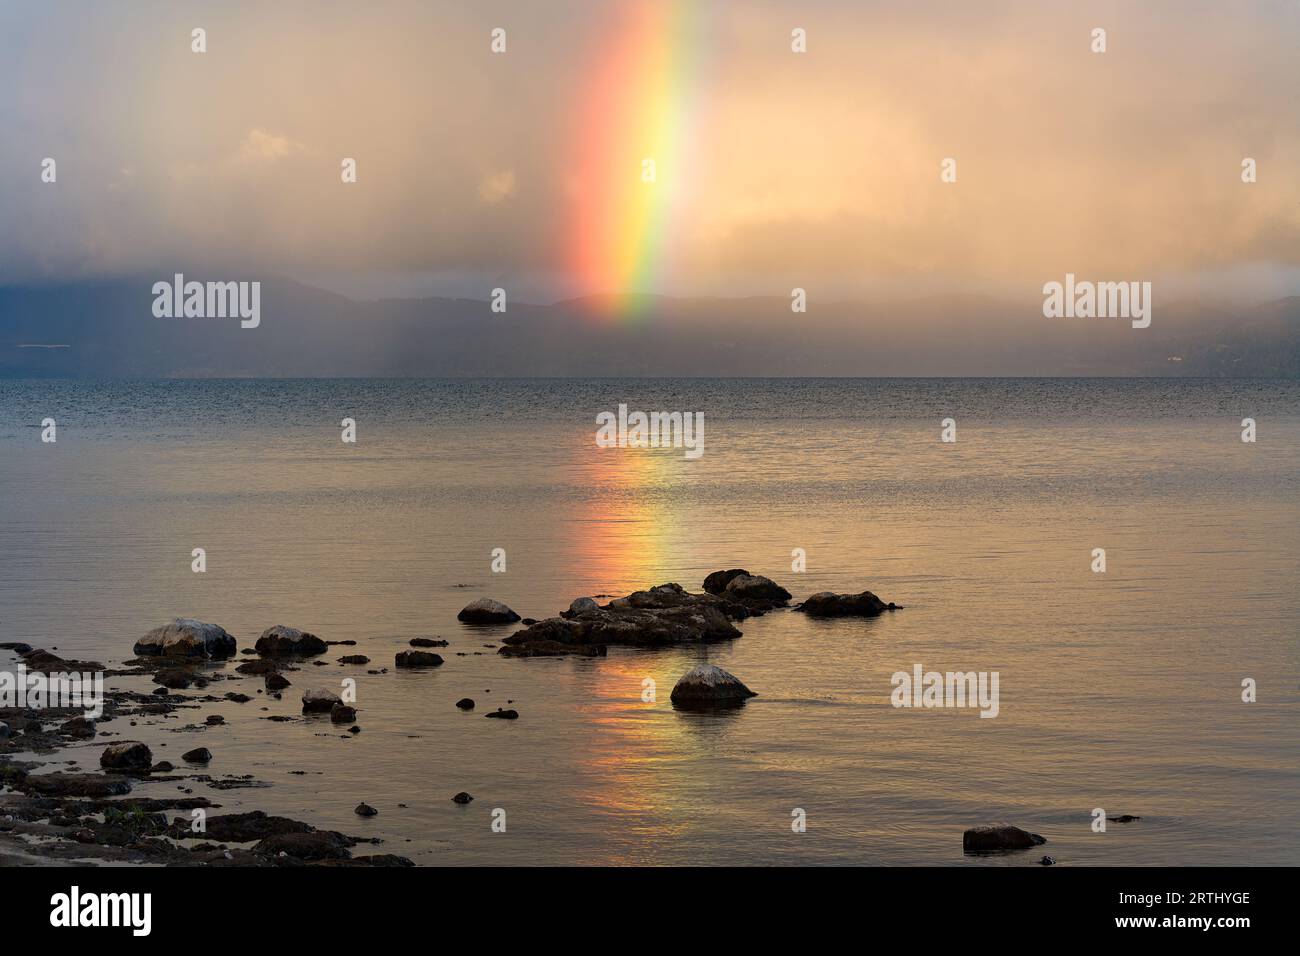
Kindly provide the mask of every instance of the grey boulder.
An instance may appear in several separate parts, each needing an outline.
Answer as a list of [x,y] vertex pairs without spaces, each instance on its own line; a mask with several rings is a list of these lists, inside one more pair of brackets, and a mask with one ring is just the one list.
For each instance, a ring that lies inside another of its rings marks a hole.
[[483,625],[512,623],[520,621],[520,616],[505,604],[489,598],[479,598],[464,607],[458,614],[458,621],[469,624],[479,624]]
[[133,652],[139,656],[158,656],[212,659],[227,659],[236,653],[236,639],[220,626],[191,619],[178,618],[165,625],[149,632],[134,645]]
[[331,711],[336,704],[341,704],[341,698],[336,694],[326,689],[308,689],[302,693],[302,713],[319,713]]
[[716,665],[702,664],[693,668],[681,677],[671,692],[671,702],[678,707],[701,707],[736,704],[757,695],[735,676]]

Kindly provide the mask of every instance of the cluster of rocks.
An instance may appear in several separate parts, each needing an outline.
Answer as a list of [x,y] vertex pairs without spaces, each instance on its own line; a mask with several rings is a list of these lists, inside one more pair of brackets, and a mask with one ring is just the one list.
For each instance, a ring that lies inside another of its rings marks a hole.
[[[702,593],[689,592],[677,583],[667,583],[615,599],[603,605],[589,597],[577,598],[566,611],[532,624],[506,637],[498,653],[506,656],[527,657],[576,654],[596,656],[605,654],[609,645],[647,647],[712,643],[737,638],[742,634],[734,622],[789,606],[791,593],[771,579],[739,568],[710,573],[704,580]],[[793,609],[818,617],[875,616],[898,607],[865,590],[858,594],[817,593]],[[483,598],[461,612],[462,620],[480,615],[487,604],[515,615],[506,606]],[[498,615],[497,624],[511,619]]]
[[[131,854],[120,859],[221,864],[306,862],[410,865],[400,857],[351,858],[355,839],[261,812],[208,817],[207,841],[257,842],[251,850],[204,843],[193,847],[180,847],[159,838],[192,839],[180,819],[168,826],[163,810],[210,805],[202,798],[153,801],[129,798],[133,780],[163,779],[176,768],[167,761],[156,762],[148,745],[131,739],[108,744],[100,755],[101,773],[34,773],[5,755],[19,750],[48,751],[96,736],[96,722],[72,710],[51,727],[48,713],[15,712],[0,712],[0,783],[10,788],[25,808],[52,816],[49,823],[18,821],[24,826],[45,826],[77,842]],[[461,623],[479,628],[521,623],[524,627],[505,638],[497,653],[510,657],[605,654],[609,645],[649,648],[674,645],[708,645],[742,636],[735,623],[790,606],[791,593],[771,579],[739,568],[708,574],[698,594],[671,582],[599,603],[593,597],[578,598],[557,615],[540,621],[522,617],[507,605],[486,597],[471,602],[457,614]],[[278,624],[263,631],[230,676],[213,666],[237,657],[238,642],[223,626],[179,617],[151,631],[134,644],[135,659],[114,674],[149,674],[157,685],[152,696],[118,691],[100,722],[113,719],[113,712],[164,715],[192,699],[170,693],[237,677],[261,677],[270,697],[291,686],[283,671],[297,671],[333,646],[356,641],[327,641],[308,631]],[[700,664],[683,675],[671,692],[673,706],[685,709],[737,705],[757,695],[740,680],[716,665]],[[873,616],[897,608],[867,591],[857,594],[816,593],[793,609],[818,617]],[[69,660],[18,641],[0,645],[19,654],[30,671],[105,671],[103,664]],[[358,711],[332,691],[311,687],[302,693],[302,714],[327,714],[334,724],[352,724]],[[393,661],[402,670],[441,667],[444,658],[431,650],[449,644],[440,638],[415,638]],[[181,756],[186,763],[204,765],[214,760],[209,748],[199,746]],[[199,775],[217,789],[265,784],[239,777],[218,781]],[[508,721],[518,719],[518,710],[498,707],[483,716]],[[339,665],[368,665],[369,657],[353,653],[337,659]],[[475,702],[466,696],[455,703],[463,712],[475,709]],[[374,816],[378,811],[363,802],[356,808],[359,816]],[[219,727],[225,719],[212,713],[202,726]],[[224,700],[247,703],[249,694],[227,693]],[[463,791],[454,798],[460,804],[473,799]]]
[[[578,598],[556,616],[537,621],[505,638],[498,653],[512,658],[570,655],[604,656],[609,645],[640,647],[706,645],[743,636],[734,622],[790,606],[791,593],[771,579],[739,568],[711,572],[704,580],[702,593],[690,592],[677,583],[666,583],[601,604],[591,597]],[[672,702],[679,707],[733,704],[757,695],[736,678],[714,665],[700,665],[683,676],[672,692]],[[899,608],[867,590],[853,595],[819,591],[792,609],[815,617],[873,617]],[[479,620],[490,607],[494,612],[493,624],[519,618],[507,606],[483,598],[461,611],[461,620]]]

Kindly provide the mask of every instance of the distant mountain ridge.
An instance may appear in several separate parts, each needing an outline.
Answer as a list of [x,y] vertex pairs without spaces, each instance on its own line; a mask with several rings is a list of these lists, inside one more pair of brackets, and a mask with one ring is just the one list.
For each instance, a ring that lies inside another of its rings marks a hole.
[[938,296],[887,302],[821,302],[811,295],[807,313],[792,314],[788,297],[678,298],[639,296],[633,316],[611,319],[601,297],[538,305],[510,302],[504,314],[491,313],[487,301],[441,298],[358,301],[287,279],[262,280],[260,327],[241,330],[238,319],[154,318],[152,276],[49,285],[0,286],[0,377],[156,377],[633,376],[1161,376],[1300,377],[1300,296],[1247,307],[1157,303],[1151,328],[1133,330],[1125,319],[1045,319],[1039,297],[1011,303],[981,296]]

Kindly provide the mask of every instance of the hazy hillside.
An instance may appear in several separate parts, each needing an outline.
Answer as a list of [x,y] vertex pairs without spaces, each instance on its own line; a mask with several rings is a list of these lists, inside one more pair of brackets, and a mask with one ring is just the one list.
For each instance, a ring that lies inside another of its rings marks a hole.
[[506,314],[492,314],[484,300],[432,299],[358,302],[288,280],[263,281],[260,327],[242,330],[237,319],[154,318],[150,277],[75,284],[0,288],[0,376],[148,377],[239,376],[409,376],[718,375],[722,376],[1131,375],[1300,376],[1300,297],[1245,308],[1157,304],[1151,328],[1137,331],[1122,319],[1044,319],[1038,296],[1012,303],[971,296],[931,297],[899,302],[810,304],[807,314],[791,314],[788,298],[642,299],[639,317],[610,318],[597,300],[579,300],[544,306],[511,303]]

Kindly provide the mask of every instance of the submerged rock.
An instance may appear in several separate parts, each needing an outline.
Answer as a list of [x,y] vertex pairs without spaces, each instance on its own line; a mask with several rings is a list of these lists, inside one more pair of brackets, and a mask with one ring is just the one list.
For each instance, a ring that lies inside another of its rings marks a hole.
[[274,672],[266,674],[264,681],[265,686],[268,690],[275,691],[279,691],[291,686],[291,682],[281,674]]
[[169,828],[169,835],[179,839],[195,839],[201,836],[212,840],[244,843],[286,833],[306,833],[312,830],[311,825],[288,818],[269,815],[262,811],[208,816],[205,822],[205,833],[196,835],[190,828],[188,818],[177,818]]
[[[95,736],[95,722],[83,716],[79,716],[65,721],[59,728],[60,733],[79,739],[87,739]],[[0,737],[6,734],[0,733]]]
[[401,651],[395,657],[395,667],[402,668],[434,667],[441,666],[445,660],[439,655],[431,652],[417,650]]
[[70,662],[42,648],[37,648],[18,654],[28,669],[48,671],[52,670],[69,671],[73,670]]
[[505,709],[499,708],[494,712],[484,715],[489,718],[495,718],[511,720],[518,719],[519,715],[517,711],[513,709]]
[[244,662],[235,667],[236,673],[255,676],[277,673],[283,665],[275,660],[258,659]]
[[1025,849],[1045,843],[1047,838],[1026,831],[1014,826],[999,824],[1000,825],[983,826],[967,829],[963,835],[963,850],[967,853],[990,853],[1011,850]]
[[480,598],[465,606],[458,614],[458,620],[464,623],[481,625],[513,623],[520,621],[520,616],[505,604],[488,598]]
[[693,668],[681,677],[672,690],[670,698],[673,704],[680,707],[722,705],[735,704],[757,695],[735,676],[715,665],[701,664]]
[[211,761],[212,755],[209,749],[205,747],[200,747],[187,752],[182,755],[182,759],[189,762],[200,763],[207,763]]
[[302,693],[302,713],[321,713],[331,711],[334,706],[341,703],[341,699],[337,694],[325,689],[308,689]]
[[729,569],[713,572],[706,577],[702,586],[706,592],[717,595],[722,594],[733,579],[740,576],[749,576],[750,572],[743,569]]
[[161,656],[212,659],[226,659],[236,654],[236,640],[220,626],[191,619],[178,618],[150,632],[134,644],[133,651],[137,656]]
[[842,594],[826,591],[812,595],[794,609],[816,617],[876,616],[884,612],[899,609],[893,602],[885,603],[872,592],[864,591],[858,594]]
[[348,655],[338,659],[338,663],[345,664],[364,665],[369,663],[370,659],[363,655]]
[[148,770],[153,762],[152,754],[149,747],[143,743],[137,742],[122,742],[111,744],[105,748],[100,758],[100,766],[106,769],[135,770]]
[[289,857],[305,861],[313,861],[351,858],[347,848],[356,842],[332,831],[311,830],[307,832],[294,832],[271,835],[263,839],[253,847],[253,852],[263,857],[277,857],[282,853]]
[[265,657],[297,657],[317,655],[325,652],[329,645],[322,639],[313,634],[294,628],[281,625],[274,625],[263,632],[256,642],[255,647],[256,652]]
[[418,637],[414,638],[409,641],[410,646],[419,648],[436,647],[446,647],[449,643],[447,640]]
[[353,707],[340,702],[334,705],[330,711],[330,718],[333,723],[351,723],[355,721],[357,712]]
[[13,784],[25,793],[57,798],[76,797],[96,799],[127,794],[131,788],[131,782],[124,777],[104,774],[55,772],[47,774],[35,774],[27,775]]
[[606,656],[607,650],[605,644],[575,645],[546,640],[532,640],[526,643],[508,644],[500,648],[497,653],[509,657],[543,657],[576,655],[581,656]]
[[154,681],[166,688],[173,689],[188,689],[195,680],[193,672],[177,668],[158,670],[154,675]]

